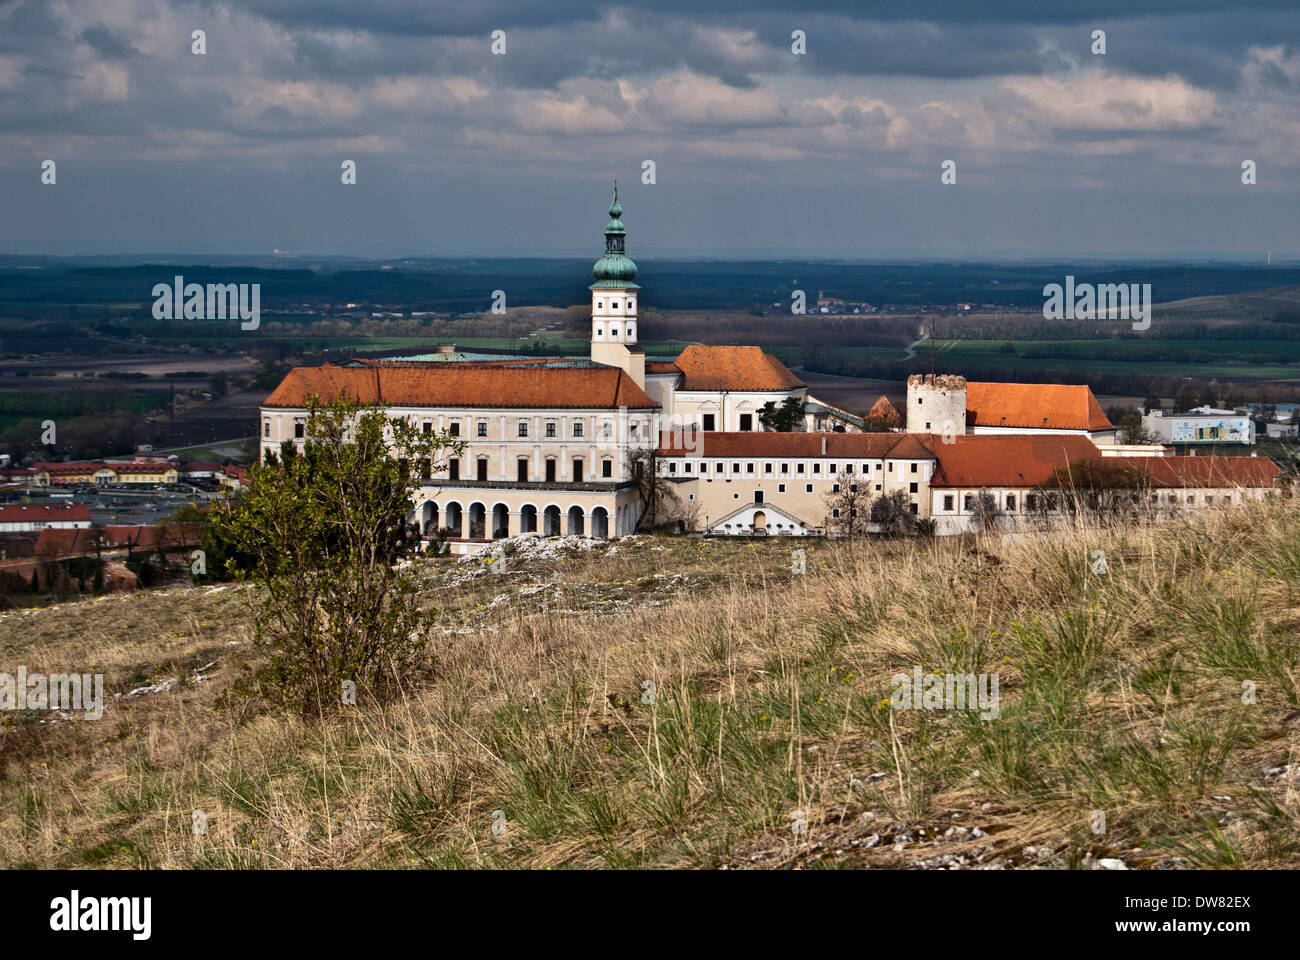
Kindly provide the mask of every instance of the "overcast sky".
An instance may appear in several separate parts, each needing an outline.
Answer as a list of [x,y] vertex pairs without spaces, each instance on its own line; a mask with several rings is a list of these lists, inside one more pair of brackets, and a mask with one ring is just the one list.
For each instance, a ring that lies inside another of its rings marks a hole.
[[[0,0],[0,251],[28,253],[289,253],[301,255],[598,255],[612,178],[621,182],[631,256],[1031,257],[1105,255],[1262,257],[1300,254],[1300,14],[1297,0],[1014,0],[804,0],[798,3],[661,0],[600,5],[557,0],[236,0]],[[357,185],[339,182],[345,159],[357,163]],[[57,184],[41,184],[43,160],[57,162]],[[206,55],[191,53],[193,30],[206,31]],[[1241,184],[1244,160],[1257,164],[1257,185]],[[940,183],[945,160],[956,163],[956,185]],[[1097,28],[1106,32],[1105,56],[1090,52]],[[641,183],[645,160],[655,161],[656,184]],[[505,31],[505,55],[491,53],[495,30]],[[806,55],[791,52],[796,29],[806,36]]]

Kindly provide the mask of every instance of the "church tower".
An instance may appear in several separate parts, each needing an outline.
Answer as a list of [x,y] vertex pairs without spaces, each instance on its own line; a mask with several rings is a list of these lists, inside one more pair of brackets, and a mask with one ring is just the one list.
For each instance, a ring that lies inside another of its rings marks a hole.
[[645,354],[637,344],[637,299],[640,287],[634,282],[638,268],[625,252],[625,229],[621,219],[622,210],[615,181],[613,200],[608,211],[610,219],[605,228],[605,254],[594,264],[593,271],[596,282],[589,287],[592,292],[592,321],[591,358],[594,363],[623,368],[641,388],[645,386]]

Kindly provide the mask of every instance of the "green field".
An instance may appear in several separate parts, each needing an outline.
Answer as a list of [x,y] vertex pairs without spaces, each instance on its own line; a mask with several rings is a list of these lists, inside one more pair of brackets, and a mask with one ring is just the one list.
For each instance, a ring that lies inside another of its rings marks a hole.
[[[1013,351],[1004,353],[1006,341],[938,341],[936,345],[948,367],[997,365],[1012,370],[1037,371],[1052,369],[1077,369],[1093,373],[1144,373],[1194,377],[1226,377],[1256,379],[1292,379],[1300,376],[1300,341],[1224,340],[1158,340],[1125,339],[1119,340],[1035,341],[1012,342]],[[1159,359],[1163,352],[1189,351],[1196,356],[1195,360],[1185,361]],[[1260,358],[1272,357],[1272,362],[1254,362],[1247,357]],[[1072,355],[1033,356],[1035,352]],[[918,356],[924,354],[928,346],[918,348]]]

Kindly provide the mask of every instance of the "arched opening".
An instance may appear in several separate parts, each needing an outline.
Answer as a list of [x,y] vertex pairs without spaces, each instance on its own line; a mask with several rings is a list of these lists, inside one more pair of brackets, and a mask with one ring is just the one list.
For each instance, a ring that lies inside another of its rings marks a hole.
[[486,517],[486,507],[481,503],[475,503],[470,506],[469,513],[469,539],[485,539]]
[[462,507],[458,502],[452,501],[445,506],[445,526],[446,536],[453,538],[462,538]]
[[766,516],[764,511],[756,511],[753,518],[753,530],[755,534],[764,534],[767,532],[766,525]]
[[567,533],[571,536],[580,536],[584,534],[584,516],[582,508],[578,506],[572,506],[568,512],[568,524]]
[[558,506],[552,505],[547,507],[544,512],[544,522],[543,535],[550,537],[560,536],[561,518],[561,512]]
[[509,536],[509,509],[507,505],[499,503],[493,507],[492,516],[492,539],[502,539]]
[[606,538],[609,536],[608,527],[608,511],[603,507],[595,507],[591,514],[591,536],[598,538]]
[[422,506],[420,528],[422,536],[430,536],[434,534],[438,528],[439,511],[436,503],[432,501],[426,501]]
[[522,507],[520,513],[520,532],[524,533],[537,532],[537,509],[534,505],[528,504]]

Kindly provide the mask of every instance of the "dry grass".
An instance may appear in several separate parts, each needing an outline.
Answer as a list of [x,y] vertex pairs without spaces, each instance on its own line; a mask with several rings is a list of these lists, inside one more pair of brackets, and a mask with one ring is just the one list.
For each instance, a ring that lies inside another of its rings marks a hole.
[[[238,591],[195,588],[72,604],[0,618],[0,669],[103,671],[110,704],[98,723],[13,713],[0,718],[0,866],[359,867],[1078,866],[1106,856],[1137,866],[1300,866],[1299,751],[1300,504],[1286,502],[1216,514],[1193,525],[1074,531],[1055,539],[809,545],[807,576],[791,575],[789,543],[724,543],[655,539],[623,544],[614,556],[584,555],[464,578],[466,566],[430,569],[426,590],[441,611],[427,676],[414,680],[405,700],[382,707],[367,702],[322,725],[215,705],[250,650],[246,599]],[[890,710],[891,676],[917,666],[942,672],[999,674],[1002,713],[992,721],[968,711]],[[183,681],[163,693],[111,698],[164,677]],[[207,812],[207,835],[192,835],[192,810]],[[1092,551],[1105,550],[1108,572],[1091,573]],[[1256,684],[1256,703],[1242,703],[1242,682]],[[1089,829],[1095,811],[1105,812],[1105,833]]]

